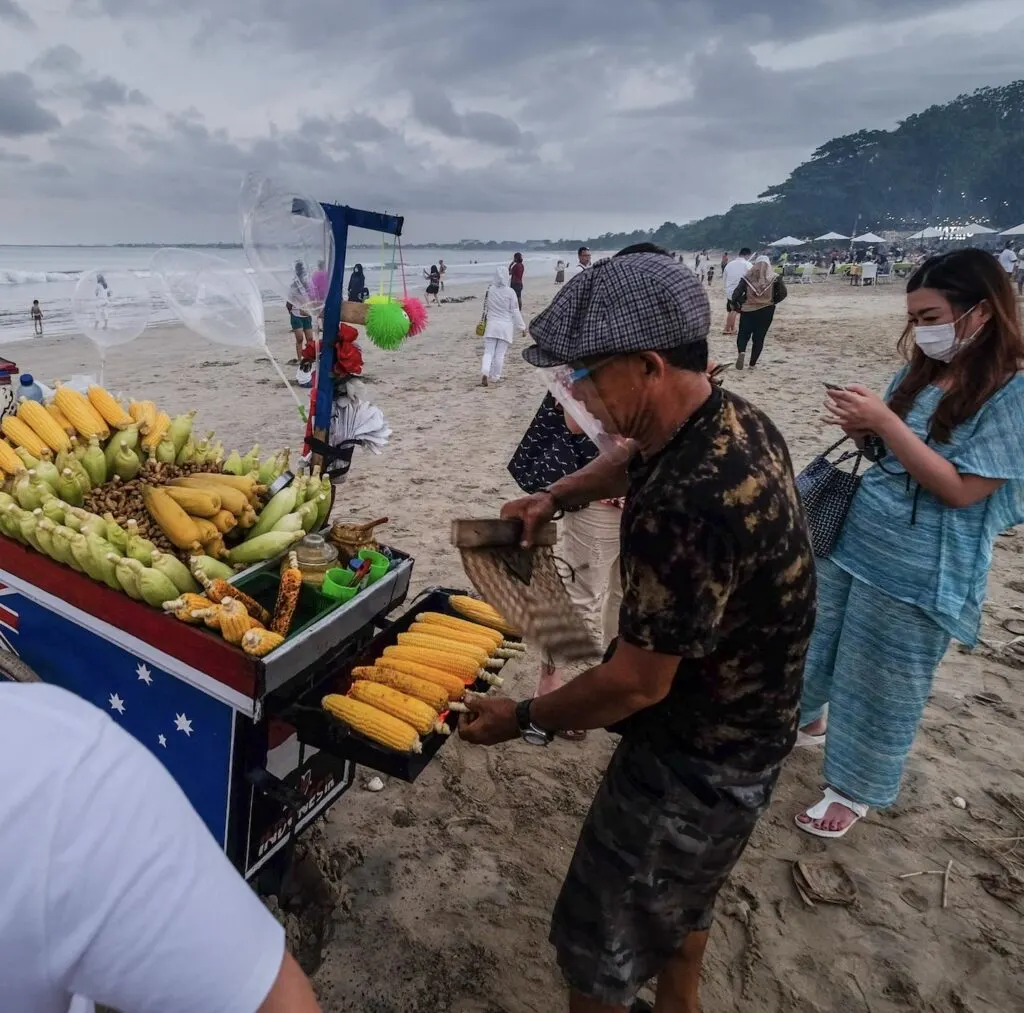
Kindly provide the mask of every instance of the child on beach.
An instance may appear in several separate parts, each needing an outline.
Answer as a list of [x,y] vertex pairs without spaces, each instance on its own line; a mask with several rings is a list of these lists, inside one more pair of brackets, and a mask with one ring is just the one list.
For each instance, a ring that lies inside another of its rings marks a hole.
[[33,322],[34,331],[34,335],[38,336],[42,336],[43,332],[43,314],[38,300],[33,300],[31,310],[31,314]]

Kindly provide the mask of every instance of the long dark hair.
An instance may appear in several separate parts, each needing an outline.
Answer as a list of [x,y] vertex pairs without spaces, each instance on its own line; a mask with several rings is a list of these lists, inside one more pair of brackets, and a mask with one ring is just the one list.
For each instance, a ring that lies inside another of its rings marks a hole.
[[976,248],[968,248],[930,257],[915,270],[907,285],[907,293],[926,288],[938,291],[947,299],[959,317],[984,301],[991,308],[991,317],[976,337],[961,348],[949,364],[928,357],[915,345],[913,325],[909,322],[897,346],[909,363],[909,369],[889,399],[889,405],[896,414],[905,419],[921,390],[948,374],[952,381],[940,400],[930,423],[929,438],[941,443],[948,443],[953,429],[975,414],[1024,365],[1024,346],[1016,296],[1008,275],[992,254]]

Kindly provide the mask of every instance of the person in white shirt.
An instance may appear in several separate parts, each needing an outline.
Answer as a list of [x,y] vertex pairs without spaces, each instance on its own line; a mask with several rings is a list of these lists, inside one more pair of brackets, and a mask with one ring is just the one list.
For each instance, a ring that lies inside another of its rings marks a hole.
[[739,251],[739,257],[728,262],[723,271],[723,280],[726,298],[726,309],[727,315],[725,327],[722,333],[726,335],[736,334],[738,313],[733,307],[731,302],[732,296],[741,279],[750,271],[752,264],[750,260],[751,250],[745,247]]
[[570,279],[582,273],[591,266],[591,253],[588,247],[583,246],[578,249],[578,263],[570,268],[569,275]]
[[55,686],[0,682],[0,765],[8,773],[0,802],[0,1009],[21,1013],[85,1013],[98,1003],[131,1013],[178,1013],[188,1010],[224,1013],[317,1013],[319,1006],[304,974],[285,949],[284,930],[231,865],[172,777],[152,754],[93,705]]
[[481,366],[481,386],[486,387],[491,383],[500,382],[503,365],[507,351],[515,335],[515,330],[525,333],[526,326],[519,307],[517,295],[510,286],[507,273],[498,268],[485,296],[485,314],[484,351]]
[[1001,265],[1006,273],[1013,276],[1017,267],[1018,261],[1018,257],[1012,246],[1012,241],[1007,241],[1004,250],[1000,253],[998,258]]

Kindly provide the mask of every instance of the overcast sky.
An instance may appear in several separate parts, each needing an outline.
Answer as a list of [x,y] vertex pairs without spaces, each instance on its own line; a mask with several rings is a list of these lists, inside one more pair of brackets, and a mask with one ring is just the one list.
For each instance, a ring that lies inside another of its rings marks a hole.
[[758,0],[362,0],[0,0],[0,243],[237,241],[236,193],[244,172],[255,168],[319,198],[406,214],[409,241],[577,236],[683,220],[721,211],[781,180],[822,141],[861,128],[892,127],[900,118],[959,93],[1024,76],[1024,4],[1019,0]]

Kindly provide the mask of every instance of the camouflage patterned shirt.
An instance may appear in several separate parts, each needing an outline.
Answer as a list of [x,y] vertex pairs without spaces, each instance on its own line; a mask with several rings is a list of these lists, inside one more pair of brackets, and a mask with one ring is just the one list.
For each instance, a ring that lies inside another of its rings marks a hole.
[[759,770],[779,763],[794,745],[804,660],[816,613],[814,563],[788,451],[782,436],[766,416],[735,394],[715,388],[709,399],[656,456],[634,459],[622,525],[621,566],[624,594],[620,619],[620,637],[639,648],[682,658],[672,688],[666,700],[634,715],[614,729],[629,737],[643,736],[658,750],[747,770]]

